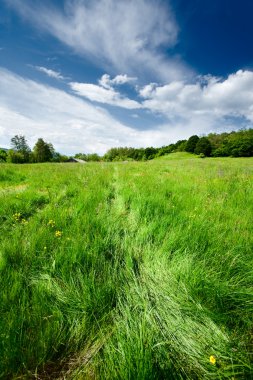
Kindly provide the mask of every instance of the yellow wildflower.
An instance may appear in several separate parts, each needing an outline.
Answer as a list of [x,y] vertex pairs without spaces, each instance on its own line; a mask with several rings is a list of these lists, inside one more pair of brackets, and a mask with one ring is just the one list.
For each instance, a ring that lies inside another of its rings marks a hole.
[[211,355],[210,358],[210,363],[214,365],[216,364],[216,357],[213,355]]
[[50,221],[46,224],[49,226],[54,227],[55,225],[55,221],[53,220],[48,220]]
[[62,232],[60,231],[56,231],[55,234],[56,237],[61,237],[62,236]]
[[17,221],[19,221],[21,217],[21,213],[15,213],[13,216],[13,218]]

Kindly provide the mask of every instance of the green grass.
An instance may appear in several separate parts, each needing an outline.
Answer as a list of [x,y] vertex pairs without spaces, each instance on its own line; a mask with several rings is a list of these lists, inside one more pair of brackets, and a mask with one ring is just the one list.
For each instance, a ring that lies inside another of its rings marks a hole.
[[158,157],[155,160],[174,160],[191,159],[199,159],[200,157],[196,155],[186,152],[173,152],[175,153],[171,153],[164,156]]
[[[0,165],[0,278],[1,283],[0,304],[0,379],[47,379],[51,378],[84,379],[252,379],[253,323],[253,233],[253,191],[252,187],[253,159],[210,158],[194,159],[188,154],[178,154],[143,163],[66,164]],[[216,356],[216,364],[210,364],[210,355]]]

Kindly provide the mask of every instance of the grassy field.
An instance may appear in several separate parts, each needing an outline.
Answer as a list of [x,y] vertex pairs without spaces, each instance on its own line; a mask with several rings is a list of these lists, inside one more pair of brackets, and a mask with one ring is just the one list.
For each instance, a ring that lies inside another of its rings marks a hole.
[[253,379],[252,351],[253,347],[253,159],[209,158],[201,159],[178,153],[152,161],[140,163],[51,164],[18,165],[0,164],[0,379],[129,379],[133,380],[154,379]]

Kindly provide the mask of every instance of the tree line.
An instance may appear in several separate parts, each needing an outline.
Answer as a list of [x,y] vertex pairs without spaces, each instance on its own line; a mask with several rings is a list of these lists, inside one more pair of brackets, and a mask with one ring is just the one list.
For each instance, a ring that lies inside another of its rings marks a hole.
[[46,142],[41,138],[38,139],[33,149],[30,148],[25,137],[21,135],[15,135],[11,140],[11,149],[7,150],[0,149],[0,162],[21,163],[28,163],[51,162],[64,162],[68,160],[68,157],[56,152],[52,144]]
[[[226,132],[218,134],[214,133],[210,133],[209,135],[200,137],[196,135],[191,136],[188,140],[179,140],[175,143],[157,148],[152,147],[144,148],[133,148],[125,147],[111,148],[103,157],[103,161],[115,161],[134,160],[141,161],[150,160],[156,157],[159,157],[170,153],[184,151],[198,155],[201,157],[230,157],[248,157],[253,156],[253,129],[247,129],[238,131]],[[78,157],[83,158],[80,153]]]
[[[73,157],[88,161],[127,161],[131,160],[138,161],[145,161],[171,153],[175,152],[184,151],[198,155],[201,157],[248,157],[253,156],[253,129],[235,131],[220,133],[221,134],[211,133],[206,136],[201,136],[193,135],[187,140],[179,140],[175,143],[158,148],[150,147],[145,148],[117,147],[109,149],[103,157],[95,153],[90,154],[78,153]],[[31,151],[24,136],[19,136],[15,135],[11,140],[12,149],[8,150],[0,150],[0,162],[24,163],[47,162],[66,162],[70,157],[62,155],[54,150],[53,145],[44,141],[40,137]]]

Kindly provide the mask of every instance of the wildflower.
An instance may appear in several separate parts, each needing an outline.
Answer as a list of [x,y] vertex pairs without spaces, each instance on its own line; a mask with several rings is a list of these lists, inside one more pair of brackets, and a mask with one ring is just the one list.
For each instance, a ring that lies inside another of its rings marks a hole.
[[28,222],[24,217],[21,221],[21,224],[25,225],[29,223]]
[[44,251],[48,250],[47,249],[46,245],[45,247],[44,245]]
[[53,220],[49,220],[49,222],[47,224],[48,226],[55,227],[55,221]]
[[19,221],[21,217],[21,213],[15,213],[13,216],[13,218],[17,221]]
[[211,355],[209,361],[210,359],[210,363],[214,365],[216,364],[216,357],[213,355]]
[[55,234],[56,237],[61,237],[62,236],[62,232],[60,231],[56,231]]

